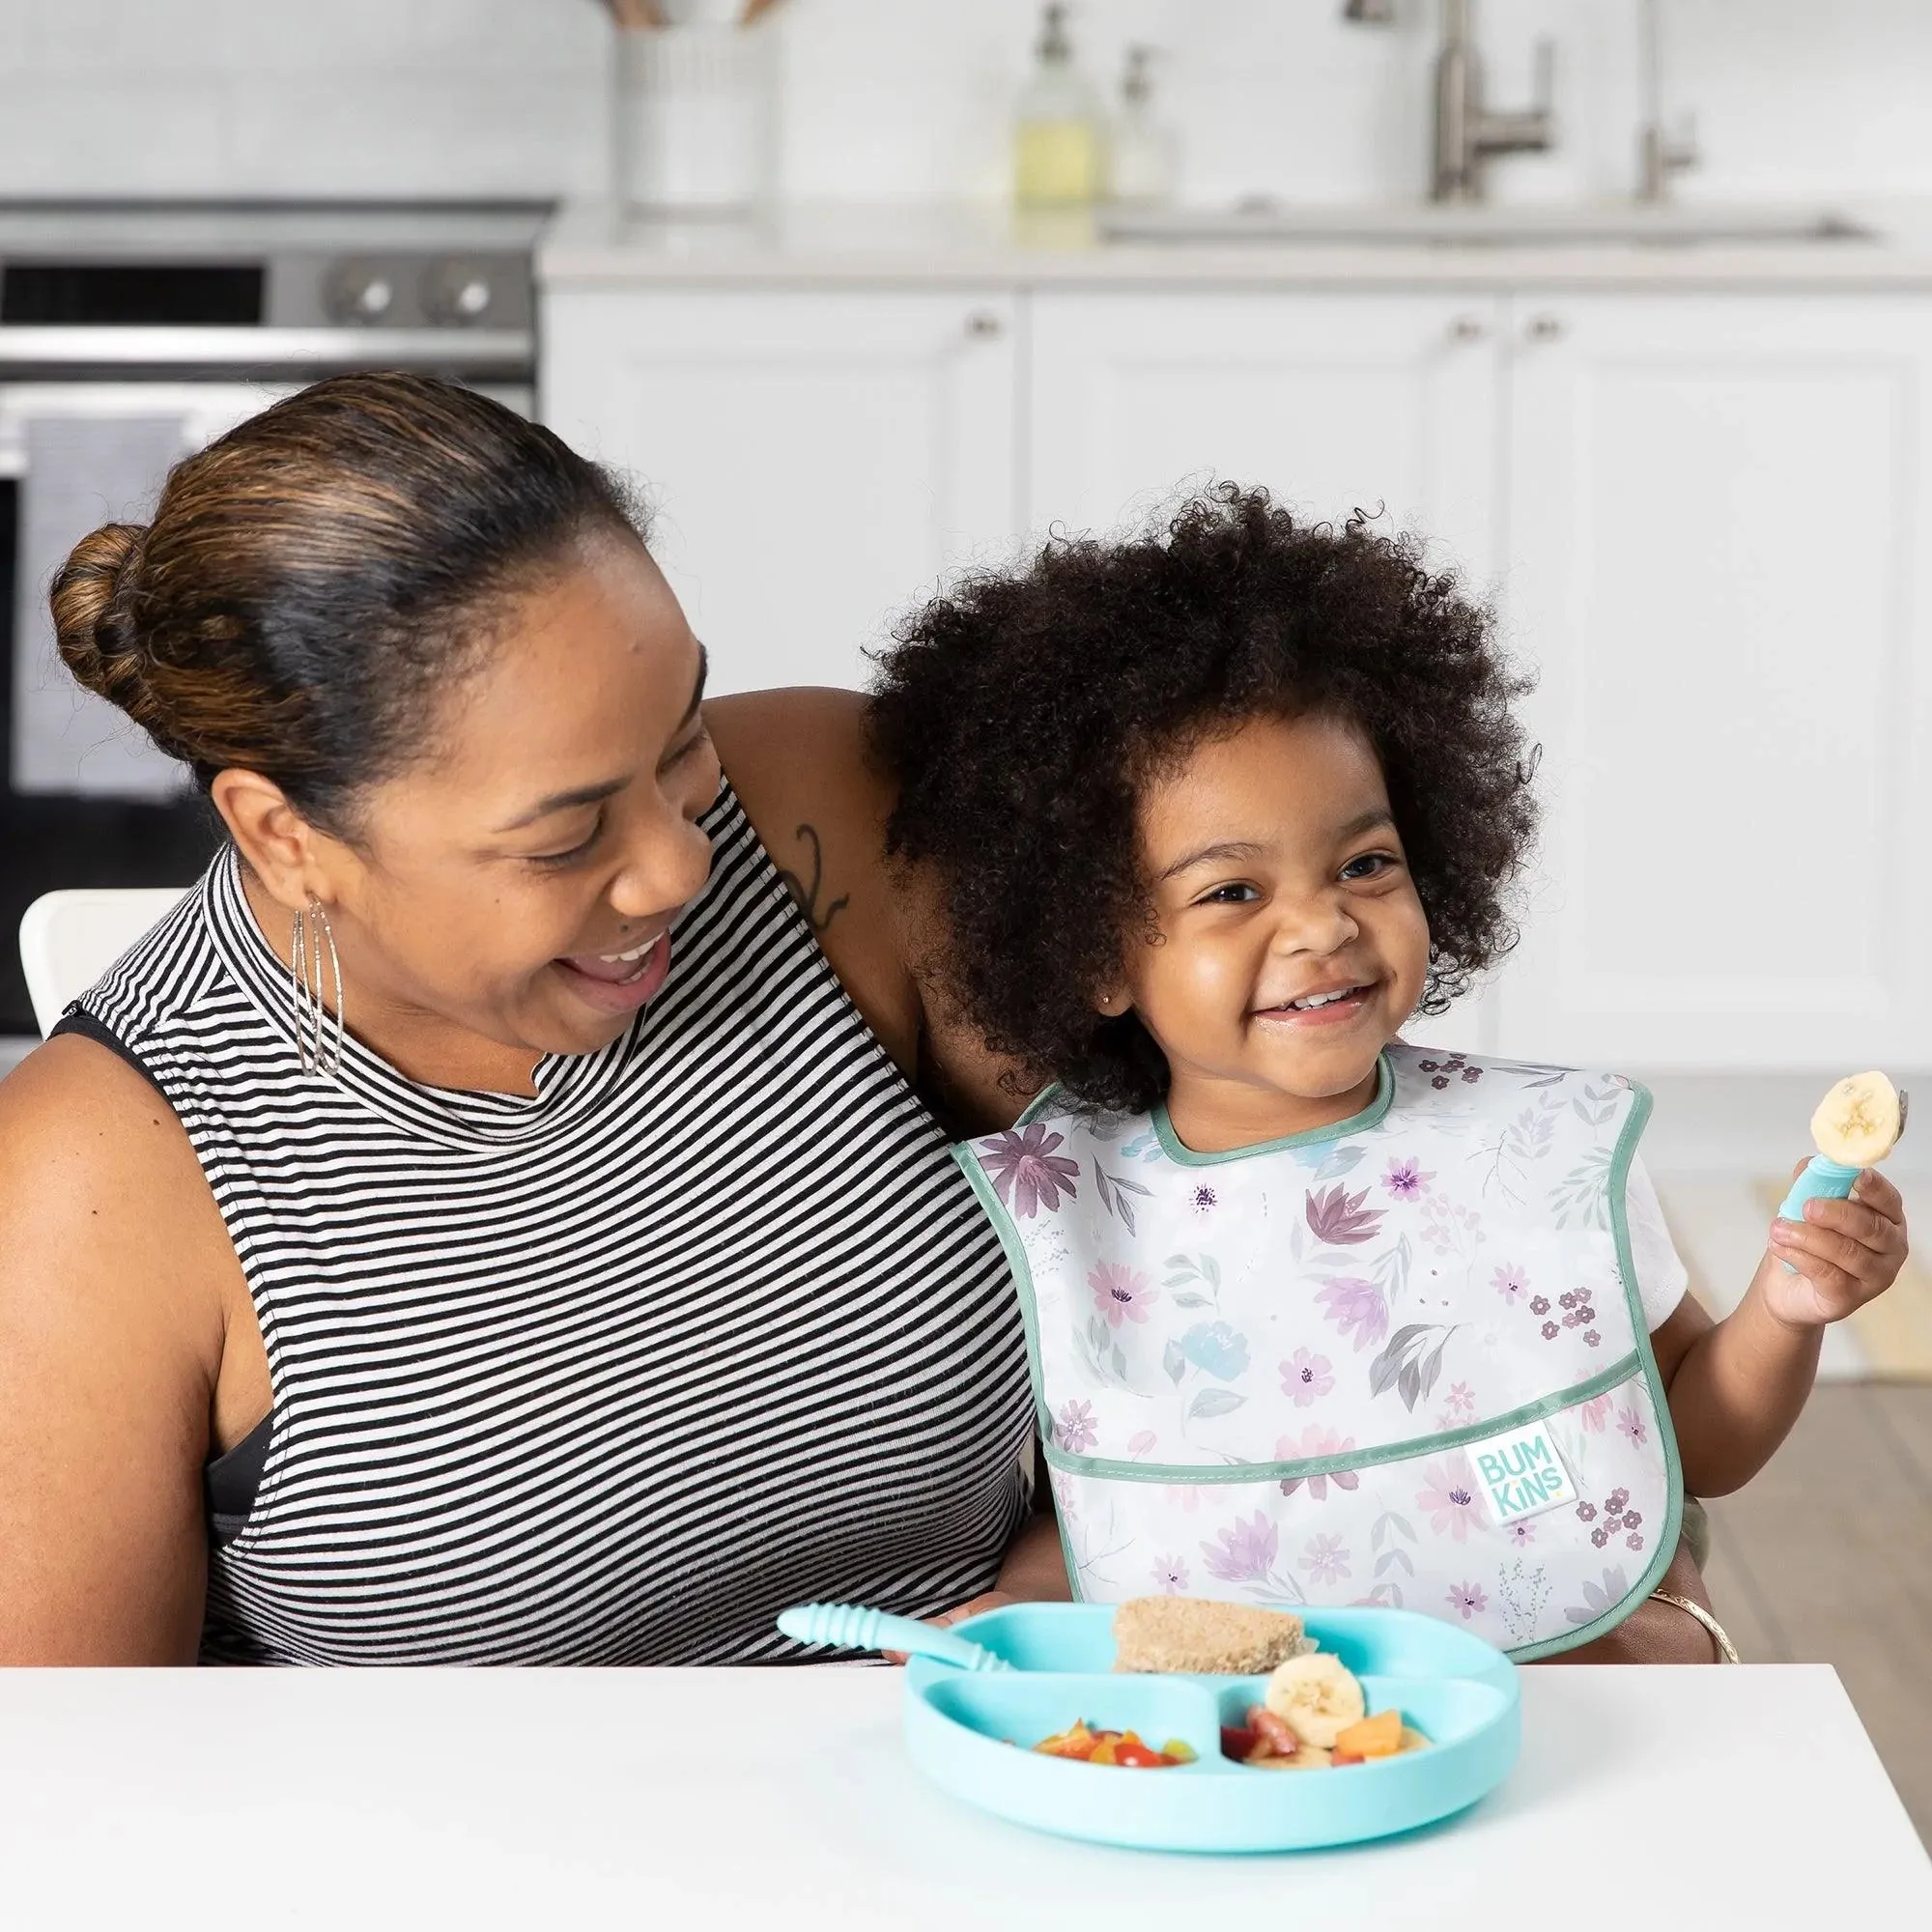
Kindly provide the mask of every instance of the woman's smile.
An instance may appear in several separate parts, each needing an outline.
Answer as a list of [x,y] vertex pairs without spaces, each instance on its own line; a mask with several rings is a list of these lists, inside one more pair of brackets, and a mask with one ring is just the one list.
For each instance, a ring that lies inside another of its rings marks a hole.
[[611,1014],[634,1012],[647,1004],[663,986],[668,975],[671,952],[668,930],[622,954],[574,954],[553,961],[553,968],[572,993],[601,1013]]

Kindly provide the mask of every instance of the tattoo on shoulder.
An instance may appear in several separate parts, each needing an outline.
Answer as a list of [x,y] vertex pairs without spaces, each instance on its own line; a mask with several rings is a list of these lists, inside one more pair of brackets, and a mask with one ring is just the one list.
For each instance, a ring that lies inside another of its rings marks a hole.
[[825,932],[838,912],[849,905],[849,895],[838,896],[821,910],[820,899],[824,889],[822,844],[817,829],[810,823],[801,823],[794,836],[801,845],[809,843],[810,850],[810,880],[809,888],[799,873],[783,867],[778,867],[779,874],[807,917],[815,935]]

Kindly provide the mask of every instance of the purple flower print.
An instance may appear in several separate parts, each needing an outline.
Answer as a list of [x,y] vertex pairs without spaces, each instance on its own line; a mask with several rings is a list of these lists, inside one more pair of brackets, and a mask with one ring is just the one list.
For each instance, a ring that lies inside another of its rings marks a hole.
[[1447,1601],[1452,1608],[1459,1612],[1463,1621],[1469,1621],[1474,1614],[1487,1610],[1488,1601],[1487,1595],[1479,1586],[1466,1582],[1452,1584],[1447,1594]]
[[1056,1445],[1070,1454],[1080,1454],[1093,1444],[1096,1436],[1095,1420],[1091,1404],[1083,1400],[1072,1400],[1064,1405],[1056,1417],[1054,1434]]
[[1640,1551],[1644,1546],[1644,1540],[1640,1534],[1633,1533],[1626,1536],[1626,1547],[1633,1551]]
[[1461,1077],[1464,1084],[1474,1084],[1479,1081],[1482,1076],[1483,1069],[1478,1066],[1465,1066],[1462,1069]]
[[1465,1541],[1472,1521],[1477,1521],[1476,1484],[1466,1454],[1459,1451],[1424,1468],[1424,1488],[1415,1493],[1416,1506],[1430,1514],[1432,1531],[1437,1535],[1451,1535],[1459,1544]]
[[1156,1558],[1152,1567],[1152,1574],[1157,1588],[1162,1594],[1171,1595],[1182,1594],[1188,1589],[1189,1574],[1186,1562],[1179,1556],[1164,1555]]
[[1540,1319],[1548,1314],[1550,1305],[1547,1297],[1539,1295],[1530,1300],[1530,1311],[1532,1315]]
[[1588,1523],[1596,1520],[1598,1513],[1596,1506],[1588,1501],[1580,1501],[1577,1507],[1577,1515],[1581,1521]]
[[1291,1396],[1296,1407],[1306,1407],[1332,1391],[1334,1384],[1331,1362],[1325,1357],[1314,1354],[1305,1348],[1298,1348],[1292,1357],[1279,1365],[1283,1392]]
[[1640,1526],[1643,1519],[1637,1511],[1627,1511],[1623,1519],[1626,1529],[1635,1529]]
[[1600,1332],[1594,1328],[1585,1331],[1583,1339],[1587,1347],[1594,1348],[1600,1346],[1601,1340]]
[[1069,1199],[1075,1195],[1078,1173],[1077,1161],[1053,1151],[1064,1145],[1064,1137],[1038,1122],[1017,1130],[992,1136],[992,1144],[980,1155],[981,1164],[990,1177],[997,1196],[1019,1219],[1030,1218],[1040,1209],[1056,1210],[1063,1193]]
[[1445,1090],[1450,1084],[1447,1076],[1439,1073],[1432,1077],[1431,1084],[1432,1088],[1437,1090]]
[[1616,1417],[1616,1429],[1634,1446],[1642,1446],[1648,1439],[1648,1427],[1633,1403],[1618,1409]]
[[1555,1321],[1547,1321],[1543,1324],[1541,1332],[1544,1339],[1548,1340],[1555,1339],[1559,1333],[1559,1329]]
[[1308,1226],[1319,1239],[1331,1245],[1351,1245],[1373,1239],[1385,1209],[1365,1209],[1366,1188],[1350,1196],[1340,1183],[1327,1189],[1309,1193],[1305,1200],[1304,1210]]
[[1609,1539],[1609,1531],[1605,1527],[1600,1525],[1591,1532],[1591,1541],[1594,1547],[1600,1549],[1605,1548]]
[[1475,1411],[1475,1399],[1468,1385],[1463,1382],[1451,1384],[1446,1400],[1447,1412],[1464,1421],[1473,1420]]
[[1497,1266],[1492,1275],[1492,1285],[1503,1297],[1507,1305],[1513,1307],[1527,1289],[1527,1281],[1522,1270],[1514,1264]]
[[1622,1568],[1609,1568],[1603,1572],[1602,1586],[1586,1582],[1582,1585],[1583,1606],[1566,1607],[1564,1615],[1574,1625],[1585,1625],[1606,1614],[1628,1592],[1628,1584]]
[[1605,1508],[1612,1512],[1621,1512],[1627,1507],[1631,1495],[1627,1489],[1620,1487],[1612,1491],[1605,1503]]
[[1579,1418],[1585,1431],[1591,1433],[1603,1433],[1614,1399],[1606,1393],[1592,1399],[1581,1406],[1578,1411]]
[[[1282,1462],[1321,1459],[1349,1454],[1355,1448],[1354,1438],[1342,1436],[1318,1425],[1312,1425],[1303,1432],[1298,1442],[1293,1436],[1281,1436],[1276,1443],[1275,1461]],[[1353,1492],[1358,1485],[1358,1475],[1354,1471],[1343,1470],[1310,1476],[1282,1479],[1279,1486],[1283,1495],[1291,1495],[1305,1483],[1310,1498],[1319,1503],[1326,1500],[1328,1486],[1332,1482],[1338,1491]]]
[[1217,1194],[1211,1186],[1201,1184],[1192,1189],[1189,1198],[1189,1204],[1196,1213],[1204,1215],[1210,1213],[1217,1204]]
[[1278,1531],[1259,1510],[1247,1521],[1237,1519],[1234,1524],[1216,1533],[1219,1548],[1204,1542],[1200,1545],[1209,1573],[1225,1582],[1264,1582],[1276,1559],[1279,1547]]
[[1536,1527],[1534,1521],[1519,1520],[1511,1523],[1506,1530],[1506,1537],[1512,1547],[1520,1548],[1533,1545],[1536,1537]]
[[1155,1445],[1157,1437],[1152,1430],[1142,1430],[1130,1436],[1127,1442],[1127,1450],[1130,1457],[1137,1459],[1149,1453]]
[[1558,1305],[1567,1311],[1575,1309],[1577,1305],[1579,1297],[1574,1291],[1561,1294],[1558,1298]]
[[1159,1292],[1151,1286],[1145,1275],[1114,1264],[1100,1264],[1089,1273],[1088,1280],[1097,1309],[1111,1326],[1119,1328],[1123,1321],[1145,1324],[1150,1308],[1159,1297]]
[[1346,1336],[1353,1332],[1355,1351],[1359,1352],[1382,1339],[1387,1330],[1388,1311],[1381,1290],[1370,1281],[1356,1278],[1330,1278],[1315,1298],[1324,1308],[1326,1318]]
[[1318,1585],[1350,1578],[1351,1574],[1347,1561],[1349,1553],[1340,1537],[1318,1534],[1308,1544],[1297,1565]]
[[1404,1201],[1412,1200],[1420,1196],[1435,1177],[1434,1173],[1421,1170],[1418,1162],[1411,1158],[1400,1161],[1391,1161],[1382,1178],[1382,1185],[1393,1196]]

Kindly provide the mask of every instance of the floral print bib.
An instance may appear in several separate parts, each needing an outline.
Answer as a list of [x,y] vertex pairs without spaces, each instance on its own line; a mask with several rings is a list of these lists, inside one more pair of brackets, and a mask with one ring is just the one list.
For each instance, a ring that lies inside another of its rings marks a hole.
[[1623,1196],[1650,1096],[1622,1078],[1391,1046],[1382,1057],[1376,1101],[1361,1115],[1328,1128],[1228,1154],[1196,1154],[1179,1143],[1163,1107],[1139,1118],[1083,1116],[1050,1089],[1013,1129],[954,1150],[1006,1243],[1026,1317],[1037,1417],[1077,1597],[1112,1603],[1162,1590],[1280,1606],[1382,1604],[1448,1617],[1524,1660],[1569,1649],[1612,1628],[1654,1588],[1675,1548],[1682,1501],[1676,1449],[1631,1264]]

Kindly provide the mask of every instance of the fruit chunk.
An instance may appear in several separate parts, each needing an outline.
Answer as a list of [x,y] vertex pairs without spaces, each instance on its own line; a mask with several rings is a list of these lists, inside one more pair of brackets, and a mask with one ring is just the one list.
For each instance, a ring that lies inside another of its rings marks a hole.
[[1304,1771],[1330,1768],[1331,1754],[1325,1749],[1311,1746],[1301,1746],[1293,1756],[1262,1755],[1248,1758],[1245,1762],[1251,1768],[1281,1771]]
[[1421,1732],[1410,1726],[1405,1725],[1402,1732],[1401,1754],[1406,1754],[1430,1747],[1431,1741]]
[[1288,1659],[1271,1674],[1265,1693],[1265,1708],[1285,1721],[1302,1743],[1325,1750],[1333,1747],[1341,1732],[1365,1717],[1365,1699],[1359,1683],[1335,1657],[1321,1652]]
[[1811,1130],[1816,1149],[1827,1158],[1845,1166],[1863,1167],[1884,1158],[1897,1142],[1903,1125],[1902,1099],[1885,1073],[1874,1071],[1847,1077],[1833,1086],[1812,1116]]
[[1401,1749],[1404,1728],[1402,1714],[1398,1709],[1389,1708],[1348,1726],[1335,1738],[1335,1751],[1338,1759],[1344,1755],[1361,1759],[1369,1759],[1394,1755]]

